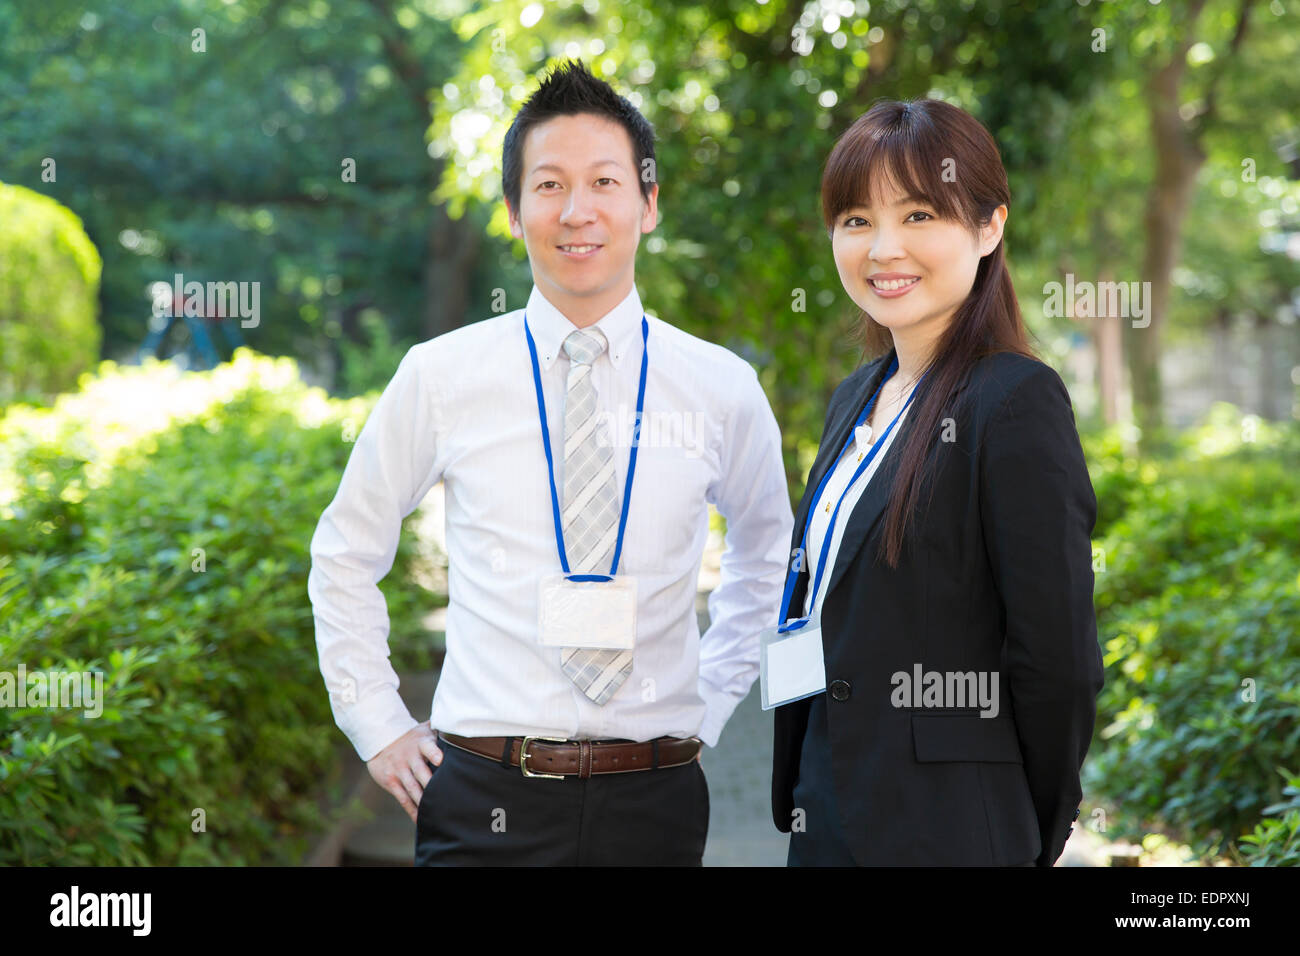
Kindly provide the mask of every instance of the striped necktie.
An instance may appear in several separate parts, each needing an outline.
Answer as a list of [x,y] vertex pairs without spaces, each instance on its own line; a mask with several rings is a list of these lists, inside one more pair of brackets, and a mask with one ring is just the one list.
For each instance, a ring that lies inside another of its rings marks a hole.
[[[598,415],[596,393],[591,379],[592,363],[607,347],[600,329],[572,331],[562,345],[571,361],[564,410],[564,501],[562,515],[565,541],[571,572],[609,574],[612,565],[620,514],[620,507],[612,449]],[[562,671],[595,703],[604,705],[628,677],[632,668],[632,651],[573,648],[561,649]]]

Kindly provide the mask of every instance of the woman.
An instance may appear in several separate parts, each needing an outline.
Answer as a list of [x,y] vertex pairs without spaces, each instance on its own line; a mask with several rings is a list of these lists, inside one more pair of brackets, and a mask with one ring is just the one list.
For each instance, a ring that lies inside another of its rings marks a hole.
[[789,865],[1052,865],[1061,854],[1081,799],[1079,772],[1090,741],[1103,674],[1092,600],[1091,541],[1097,510],[1068,395],[1059,375],[1029,349],[1001,242],[1011,196],[996,144],[984,126],[959,108],[934,100],[878,103],[843,135],[829,156],[821,186],[823,210],[843,288],[863,310],[867,353],[880,356],[842,382],[831,399],[821,443],[796,520],[791,571],[782,612],[786,639],[819,627],[826,689],[776,708],[772,814],[779,830],[791,832]]

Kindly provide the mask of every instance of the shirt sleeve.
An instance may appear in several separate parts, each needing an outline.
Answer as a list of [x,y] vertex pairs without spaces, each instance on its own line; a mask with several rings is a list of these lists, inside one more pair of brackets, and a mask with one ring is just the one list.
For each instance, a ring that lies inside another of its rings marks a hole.
[[1057,372],[1043,365],[1016,386],[986,430],[981,453],[980,497],[985,540],[997,590],[1005,609],[1005,665],[1024,766],[1040,828],[1041,848],[1038,866],[1051,866],[1062,852],[1081,797],[1079,773],[1091,740],[1096,714],[1095,699],[1104,679],[1094,611],[1090,536],[1095,525],[1096,503],[1067,391]]
[[356,441],[335,496],[321,516],[310,544],[312,562],[307,589],[313,606],[317,652],[335,721],[365,762],[419,723],[410,715],[398,692],[399,680],[389,660],[387,604],[377,584],[390,571],[396,554],[403,520],[442,477],[435,464],[439,417],[430,383],[423,380],[415,347],[408,351],[372,411]]
[[701,639],[699,693],[707,706],[700,738],[711,747],[716,746],[725,723],[750,690],[759,670],[758,631],[775,623],[782,594],[793,522],[781,450],[781,434],[767,399],[752,368],[746,367],[748,374],[739,392],[739,400],[725,427],[721,477],[708,497],[727,521],[726,548],[721,559],[720,583],[707,600],[711,624]]

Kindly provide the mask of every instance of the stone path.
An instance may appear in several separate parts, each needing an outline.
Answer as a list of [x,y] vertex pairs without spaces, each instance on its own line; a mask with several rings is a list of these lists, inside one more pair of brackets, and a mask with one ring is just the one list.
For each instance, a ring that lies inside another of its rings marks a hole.
[[771,817],[772,713],[761,710],[758,687],[756,683],[748,697],[741,703],[724,729],[717,748],[704,750],[703,763],[710,794],[710,825],[704,860],[705,866],[785,866],[789,836],[776,830]]

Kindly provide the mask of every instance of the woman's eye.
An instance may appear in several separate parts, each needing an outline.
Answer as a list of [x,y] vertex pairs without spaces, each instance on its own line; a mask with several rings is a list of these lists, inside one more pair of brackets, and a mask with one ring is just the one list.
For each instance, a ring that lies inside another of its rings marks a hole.
[[538,188],[544,189],[550,186],[558,186],[558,183],[551,181],[547,181],[540,184]]
[[609,183],[613,184],[615,182],[612,178],[608,177],[603,177],[599,179],[598,178],[597,183]]
[[[936,218],[929,213],[918,210],[909,214],[906,221],[911,221],[922,222]],[[859,225],[870,225],[865,219],[859,216],[852,215],[845,218],[842,224],[846,227],[855,227]],[[924,217],[924,219],[912,220],[917,216]]]

